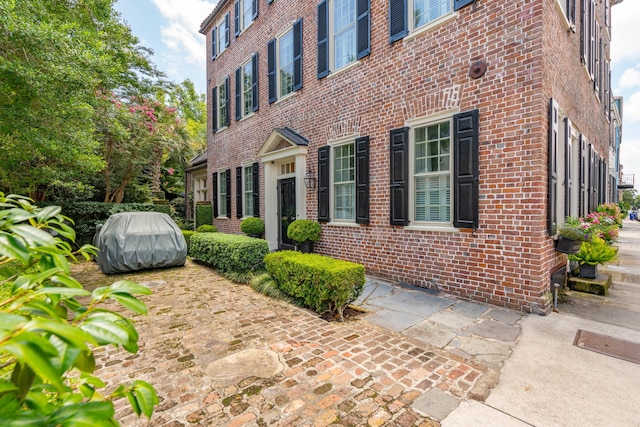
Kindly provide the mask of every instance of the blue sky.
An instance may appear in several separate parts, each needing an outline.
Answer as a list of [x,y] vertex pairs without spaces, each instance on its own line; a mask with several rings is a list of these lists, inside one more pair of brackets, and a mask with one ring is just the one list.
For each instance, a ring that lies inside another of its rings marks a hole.
[[[153,62],[175,82],[180,82],[187,78],[194,82],[197,92],[206,93],[205,44],[205,37],[197,32],[200,25],[213,9],[218,0],[118,0],[116,8],[138,38],[141,44],[154,50]],[[612,83],[614,95],[623,97],[623,140],[621,152],[621,161],[624,166],[624,172],[636,175],[636,188],[640,190],[640,37],[638,37],[638,27],[640,23],[640,0],[623,0],[623,2],[612,7]]]

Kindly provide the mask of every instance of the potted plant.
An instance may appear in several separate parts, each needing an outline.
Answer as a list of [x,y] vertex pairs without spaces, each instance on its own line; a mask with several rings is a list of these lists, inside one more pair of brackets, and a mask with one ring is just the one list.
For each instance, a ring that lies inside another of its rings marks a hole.
[[570,254],[568,258],[579,263],[580,273],[580,277],[587,278],[596,278],[598,274],[597,269],[598,264],[603,264],[611,261],[615,259],[617,254],[617,248],[607,245],[605,241],[601,238],[594,235],[591,239],[582,243],[579,251],[574,254]]
[[587,236],[586,231],[582,225],[580,219],[575,217],[567,217],[564,224],[559,227],[557,232],[558,238],[555,243],[555,250],[562,253],[571,254],[577,253],[580,249],[582,242],[586,240]]
[[260,238],[263,236],[265,230],[265,226],[264,222],[261,218],[255,217],[249,217],[242,220],[240,226],[240,230],[251,237]]
[[296,219],[288,226],[287,233],[288,238],[296,242],[301,252],[307,253],[311,253],[313,249],[313,243],[320,240],[321,227],[316,221],[305,219]]

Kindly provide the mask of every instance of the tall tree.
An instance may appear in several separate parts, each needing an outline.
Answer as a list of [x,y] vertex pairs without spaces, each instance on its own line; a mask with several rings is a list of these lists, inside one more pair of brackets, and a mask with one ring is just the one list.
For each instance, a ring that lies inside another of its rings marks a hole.
[[137,46],[138,40],[120,20],[113,7],[115,0],[0,0],[0,113],[0,150],[3,154],[3,163],[0,169],[0,189],[10,192],[28,194],[37,200],[43,200],[58,186],[73,187],[76,182],[83,183],[88,175],[102,171],[104,164],[95,136],[94,119],[97,92],[108,92],[115,90],[125,93],[149,89],[159,76],[148,58],[148,50]]

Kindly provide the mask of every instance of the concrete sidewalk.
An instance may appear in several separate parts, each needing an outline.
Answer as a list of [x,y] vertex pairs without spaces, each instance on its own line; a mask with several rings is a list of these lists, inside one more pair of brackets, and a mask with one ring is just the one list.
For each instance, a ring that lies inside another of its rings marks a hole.
[[571,291],[559,308],[559,313],[553,313],[546,317],[528,316],[521,321],[522,333],[512,354],[501,369],[499,382],[485,402],[464,401],[443,420],[442,427],[501,426],[640,426],[640,365],[607,355],[583,349],[573,345],[578,329],[602,334],[634,343],[640,343],[640,228],[640,223],[626,221],[618,239],[619,263],[602,268],[601,272],[613,275],[613,285],[608,296],[598,297]]

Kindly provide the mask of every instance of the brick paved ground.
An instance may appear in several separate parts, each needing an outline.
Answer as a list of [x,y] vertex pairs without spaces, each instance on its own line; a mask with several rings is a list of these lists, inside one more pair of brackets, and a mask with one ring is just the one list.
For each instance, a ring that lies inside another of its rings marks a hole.
[[[153,295],[142,297],[149,309],[148,316],[133,316],[140,336],[139,354],[133,355],[110,347],[96,354],[99,376],[107,381],[110,387],[142,378],[154,385],[161,401],[149,424],[155,426],[208,425],[233,426],[347,426],[438,426],[438,422],[411,409],[412,402],[430,389],[435,388],[460,398],[483,398],[496,375],[490,369],[356,318],[343,323],[322,321],[316,314],[257,293],[247,286],[234,284],[219,276],[211,269],[188,262],[186,267],[120,276],[103,276],[93,262],[75,266],[75,274],[83,284],[104,284],[130,277],[140,283],[149,282]],[[206,371],[208,365],[229,355],[248,349],[269,350],[276,353],[282,365],[280,372],[267,378],[260,378],[242,371],[226,373],[227,379]],[[117,417],[124,426],[147,425],[147,419],[137,419],[125,402],[117,406]]]

